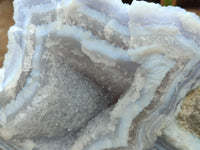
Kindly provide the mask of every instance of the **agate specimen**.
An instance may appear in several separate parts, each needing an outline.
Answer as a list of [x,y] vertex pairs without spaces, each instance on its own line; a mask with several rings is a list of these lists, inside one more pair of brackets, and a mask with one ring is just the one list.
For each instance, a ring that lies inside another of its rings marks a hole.
[[158,4],[149,3],[141,1],[134,1],[131,6],[124,4],[119,0],[14,0],[14,15],[15,25],[11,27],[8,34],[9,38],[8,51],[3,67],[0,71],[0,147],[4,150],[122,150],[199,150],[200,140],[197,134],[184,129],[177,124],[176,118],[183,100],[187,93],[200,85],[200,21],[198,16],[176,7],[162,7]]

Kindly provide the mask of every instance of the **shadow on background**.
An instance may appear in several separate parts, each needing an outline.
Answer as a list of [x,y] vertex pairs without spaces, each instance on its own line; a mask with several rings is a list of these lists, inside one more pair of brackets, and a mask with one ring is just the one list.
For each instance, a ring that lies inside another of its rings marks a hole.
[[14,22],[12,18],[13,14],[13,11],[12,0],[0,0],[0,67],[2,67],[3,62],[5,53],[7,52],[7,46],[8,40],[7,33],[10,26],[14,24]]

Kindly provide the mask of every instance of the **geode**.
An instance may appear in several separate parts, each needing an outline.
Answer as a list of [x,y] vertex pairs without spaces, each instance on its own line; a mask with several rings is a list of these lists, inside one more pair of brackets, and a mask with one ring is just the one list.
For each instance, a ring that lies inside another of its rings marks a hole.
[[200,22],[199,17],[178,7],[162,7],[158,4],[134,1],[131,5],[122,4],[121,0],[14,0],[14,15],[15,25],[11,27],[8,34],[9,38],[8,51],[3,67],[0,71],[0,147],[4,150],[117,150],[198,150],[200,146],[200,139],[194,134],[181,128],[177,123],[176,118],[183,100],[187,93],[200,85]]

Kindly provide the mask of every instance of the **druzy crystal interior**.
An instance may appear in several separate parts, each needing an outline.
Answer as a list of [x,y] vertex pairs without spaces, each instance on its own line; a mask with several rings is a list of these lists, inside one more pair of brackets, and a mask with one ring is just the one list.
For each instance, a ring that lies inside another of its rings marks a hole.
[[[188,92],[200,86],[200,18],[194,14],[177,7],[162,7],[158,4],[136,1],[130,5],[124,4],[119,0],[14,0],[14,15],[15,25],[11,27],[8,33],[9,38],[8,51],[5,57],[4,65],[0,70],[0,148],[4,150],[133,150],[200,150],[200,140],[198,135],[180,126],[177,122],[177,115],[181,109],[182,101]],[[198,109],[194,108],[190,110],[199,113]]]

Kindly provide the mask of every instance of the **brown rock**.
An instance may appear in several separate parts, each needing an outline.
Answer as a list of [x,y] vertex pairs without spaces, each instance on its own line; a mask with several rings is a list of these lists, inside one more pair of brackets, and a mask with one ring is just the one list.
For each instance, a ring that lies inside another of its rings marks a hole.
[[177,120],[179,125],[185,129],[196,135],[200,137],[200,88],[197,89],[189,93],[184,100],[182,106],[181,105],[181,110],[177,116]]

